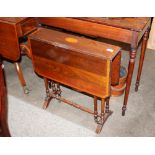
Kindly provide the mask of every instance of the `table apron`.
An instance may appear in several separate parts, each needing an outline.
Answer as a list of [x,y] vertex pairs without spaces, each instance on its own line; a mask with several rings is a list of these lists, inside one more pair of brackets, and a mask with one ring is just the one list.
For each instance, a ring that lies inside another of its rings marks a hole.
[[39,23],[55,27],[60,28],[61,28],[74,32],[80,33],[85,35],[98,37],[110,39],[117,41],[118,41],[130,44],[132,43],[132,37],[133,31],[128,30],[126,29],[118,28],[106,25],[84,21],[76,19],[68,18],[51,18],[45,17],[47,18],[38,18],[39,22],[38,20]]

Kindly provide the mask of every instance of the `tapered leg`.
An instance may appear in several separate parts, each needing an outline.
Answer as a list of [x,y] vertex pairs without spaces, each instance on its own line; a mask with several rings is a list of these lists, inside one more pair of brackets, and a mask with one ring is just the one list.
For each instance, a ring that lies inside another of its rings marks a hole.
[[142,42],[141,52],[139,64],[138,73],[136,82],[135,86],[135,90],[137,93],[138,89],[140,83],[140,79],[142,71],[143,64],[145,55],[146,48],[148,37],[148,32],[147,30],[144,34]]
[[17,62],[13,64],[15,64],[16,72],[17,70],[18,77],[22,86],[24,90],[24,93],[27,94],[28,94],[30,90],[28,88],[26,85],[26,84],[22,71],[20,64]]
[[126,115],[125,114],[127,104],[128,100],[129,93],[132,79],[134,69],[136,54],[136,48],[132,48],[130,54],[130,59],[128,67],[128,74],[127,79],[125,92],[124,101],[122,109],[122,116]]

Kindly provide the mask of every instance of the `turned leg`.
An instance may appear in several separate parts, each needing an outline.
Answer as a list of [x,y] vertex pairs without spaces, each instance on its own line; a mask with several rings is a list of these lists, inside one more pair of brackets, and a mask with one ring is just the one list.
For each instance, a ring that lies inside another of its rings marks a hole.
[[94,96],[94,118],[95,122],[97,122],[98,114],[97,102],[97,98],[98,97]]
[[133,74],[135,62],[136,54],[136,48],[132,48],[130,54],[130,59],[128,67],[128,74],[127,79],[125,92],[124,101],[122,109],[122,116],[126,115],[125,114],[127,104],[129,95],[130,88]]
[[18,75],[18,77],[22,86],[24,90],[24,93],[27,94],[29,93],[29,89],[27,88],[26,84],[22,71],[20,64],[17,62],[15,64],[14,62],[16,70]]
[[145,55],[146,47],[148,38],[148,34],[149,34],[147,30],[144,34],[142,42],[141,52],[139,64],[138,73],[136,82],[135,86],[135,90],[137,93],[140,82],[140,79],[142,71],[143,64]]
[[61,84],[57,83],[57,96],[60,97],[61,97],[61,91],[62,93],[60,86],[60,85]]
[[[104,124],[108,118],[113,112],[110,110],[109,109],[109,99],[111,98],[107,98],[106,100],[102,98],[101,101],[101,112],[100,116],[98,115],[98,119],[99,117],[101,118],[96,120],[97,125],[98,124],[96,129],[96,133],[99,134],[100,133],[102,129]],[[106,105],[105,107],[105,103],[106,101]]]
[[46,95],[45,100],[43,104],[43,109],[46,109],[48,106],[51,99],[50,95],[49,86],[49,82],[47,78],[44,78],[44,82],[46,91]]
[[105,105],[105,99],[102,98],[101,101],[101,117],[99,122],[98,123],[97,130],[96,128],[96,132],[98,135],[101,131],[104,123],[104,119]]
[[109,102],[110,98],[108,98],[107,97],[106,102],[105,112],[107,113],[111,112],[109,110]]

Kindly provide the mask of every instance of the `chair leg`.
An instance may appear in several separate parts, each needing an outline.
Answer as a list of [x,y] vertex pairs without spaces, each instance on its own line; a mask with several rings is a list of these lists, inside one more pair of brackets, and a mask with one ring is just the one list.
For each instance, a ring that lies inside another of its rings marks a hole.
[[26,82],[24,78],[20,64],[17,62],[13,63],[15,64],[15,66],[18,76],[20,82],[23,88],[25,94],[28,94],[30,91],[28,87],[26,86]]

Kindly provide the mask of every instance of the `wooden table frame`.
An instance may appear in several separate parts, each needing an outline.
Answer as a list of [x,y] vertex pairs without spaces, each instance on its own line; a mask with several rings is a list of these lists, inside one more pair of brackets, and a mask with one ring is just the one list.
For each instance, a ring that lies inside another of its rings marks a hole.
[[122,109],[122,114],[124,117],[126,109],[129,95],[132,78],[133,74],[136,56],[138,46],[141,39],[142,37],[143,39],[142,43],[141,54],[139,64],[138,73],[136,83],[135,91],[138,91],[143,64],[146,48],[151,22],[151,18],[148,18],[147,24],[140,30],[138,31],[133,29],[129,29],[113,26],[86,21],[82,19],[78,18],[54,18],[46,17],[48,18],[42,17],[44,18],[38,18],[40,24],[43,24],[55,27],[66,29],[66,30],[86,35],[110,39],[112,40],[130,44],[130,49],[131,47],[130,53],[130,57],[128,67],[128,74],[127,79],[125,92],[124,101]]

